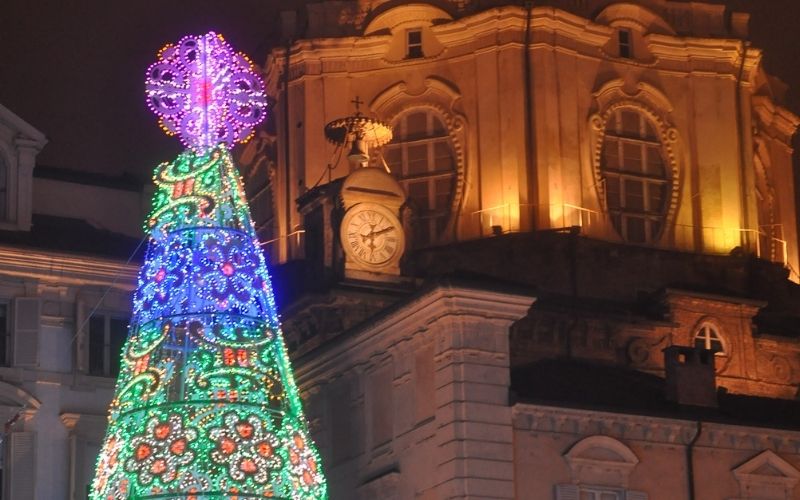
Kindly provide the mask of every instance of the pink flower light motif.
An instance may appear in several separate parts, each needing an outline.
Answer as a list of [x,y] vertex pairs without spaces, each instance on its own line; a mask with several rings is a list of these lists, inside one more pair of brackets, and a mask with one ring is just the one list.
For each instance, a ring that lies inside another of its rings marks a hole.
[[176,45],[168,44],[159,53],[159,59],[147,70],[146,83],[147,102],[153,112],[159,117],[161,126],[168,135],[178,135],[184,144],[201,154],[222,143],[229,147],[238,142],[245,142],[252,136],[253,128],[266,117],[266,96],[263,83],[253,64],[244,54],[236,53],[221,35],[210,32],[200,36],[185,36]]

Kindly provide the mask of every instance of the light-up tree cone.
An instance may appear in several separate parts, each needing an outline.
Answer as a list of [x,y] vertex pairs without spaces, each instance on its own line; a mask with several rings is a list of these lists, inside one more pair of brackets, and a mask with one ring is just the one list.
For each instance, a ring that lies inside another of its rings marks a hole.
[[264,87],[246,57],[234,53],[219,35],[187,37],[160,52],[161,59],[148,70],[147,92],[150,103],[168,132],[179,134],[189,148],[173,162],[160,165],[153,176],[157,186],[152,212],[145,225],[151,237],[134,298],[134,312],[123,352],[120,373],[90,498],[94,499],[320,499],[328,497],[317,451],[310,439],[281,334],[267,268],[257,242],[241,182],[228,149],[232,143],[245,140],[264,115]]

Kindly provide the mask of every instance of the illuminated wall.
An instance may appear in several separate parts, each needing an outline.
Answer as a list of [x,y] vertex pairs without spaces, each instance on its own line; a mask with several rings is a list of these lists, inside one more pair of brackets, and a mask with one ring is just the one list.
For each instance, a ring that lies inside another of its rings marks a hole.
[[[278,234],[288,235],[303,225],[293,201],[321,177],[327,180],[326,165],[333,163],[332,178],[346,176],[348,167],[321,135],[326,122],[354,112],[350,100],[358,96],[378,118],[395,125],[411,114],[426,109],[444,123],[456,169],[449,206],[452,218],[444,239],[465,240],[506,232],[579,226],[590,237],[696,252],[728,254],[735,246],[798,269],[789,142],[799,119],[776,104],[761,63],[761,52],[740,42],[746,34],[747,16],[733,13],[729,29],[724,6],[662,2],[647,8],[622,3],[602,9],[591,19],[554,8],[506,6],[465,16],[420,4],[399,6],[361,17],[339,13],[342,24],[336,37],[315,40],[314,33],[331,37],[331,28],[312,21],[306,38],[293,43],[289,53],[288,94],[282,91],[287,53],[283,48],[272,52],[265,69],[276,103],[279,142],[275,189]],[[758,219],[753,131],[761,121],[780,133],[760,133],[769,154],[770,183],[775,189],[772,217]],[[286,237],[275,242],[278,262],[300,258],[302,250]],[[623,110],[638,113],[643,119],[640,131],[630,131],[612,117]],[[620,146],[620,160],[608,156],[611,124],[627,143]],[[608,185],[609,171],[619,169],[621,189]],[[641,153],[631,153],[634,140],[644,141]],[[318,14],[335,14],[317,4]]]

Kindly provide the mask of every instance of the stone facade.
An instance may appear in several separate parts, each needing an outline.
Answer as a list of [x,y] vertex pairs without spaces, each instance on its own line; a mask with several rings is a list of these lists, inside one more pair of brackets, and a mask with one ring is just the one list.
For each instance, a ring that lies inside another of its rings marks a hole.
[[[747,43],[747,16],[720,5],[671,1],[554,0],[521,5],[504,2],[310,2],[306,10],[282,15],[287,46],[273,50],[264,67],[274,104],[266,155],[245,147],[248,164],[265,166],[270,203],[261,220],[276,275],[300,285],[282,296],[284,327],[330,482],[332,498],[511,498],[545,500],[788,499],[800,497],[800,453],[796,422],[800,364],[796,327],[798,254],[791,139],[800,120],[781,106],[781,87],[762,67],[760,50]],[[344,212],[340,189],[352,177],[346,151],[324,141],[324,124],[352,113],[354,101],[361,112],[394,127],[394,141],[371,152],[370,167],[390,170],[407,194],[401,214],[407,239],[400,280],[347,279],[338,228]],[[245,168],[245,178],[265,175]]]
[[[0,403],[2,479],[0,498],[49,500],[54,499],[85,499],[105,430],[107,409],[114,392],[113,361],[119,355],[111,347],[124,340],[138,264],[123,261],[135,249],[141,233],[145,196],[141,189],[125,181],[45,168],[34,170],[36,153],[46,144],[43,134],[0,105],[0,174],[6,181],[2,198],[4,219],[0,223]],[[115,208],[108,210],[107,205],[113,199]],[[120,328],[110,328],[110,321]]]

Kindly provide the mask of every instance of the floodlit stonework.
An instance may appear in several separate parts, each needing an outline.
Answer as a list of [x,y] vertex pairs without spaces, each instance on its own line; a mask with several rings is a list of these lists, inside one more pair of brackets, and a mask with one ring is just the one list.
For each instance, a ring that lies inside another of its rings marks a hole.
[[[283,296],[282,321],[329,477],[332,498],[503,498],[568,500],[789,499],[798,497],[800,351],[796,332],[798,248],[791,140],[800,120],[781,105],[783,86],[763,70],[761,50],[747,43],[748,16],[718,5],[660,0],[643,1],[557,0],[520,5],[507,2],[316,2],[281,17],[287,44],[272,51],[264,68],[274,102],[272,120],[241,154],[265,245],[277,275],[300,285]],[[380,269],[348,277],[340,224],[352,207],[342,190],[359,186],[353,172],[365,168],[390,171],[408,196],[400,212],[406,249],[397,279]],[[367,168],[353,161],[359,135],[343,148],[325,141],[324,125],[357,112],[393,126],[393,141],[371,149]]]

